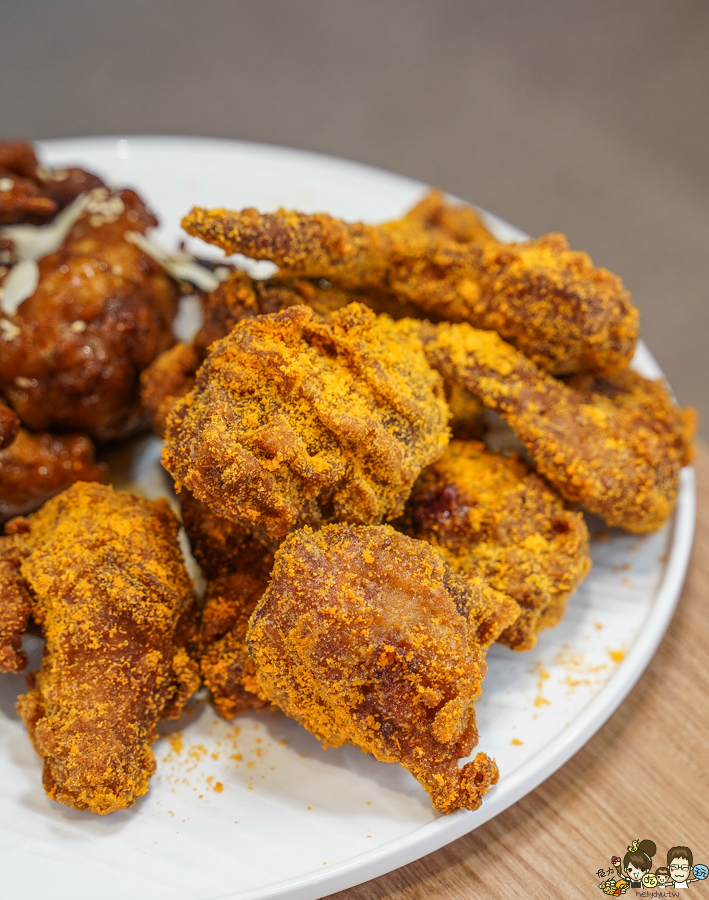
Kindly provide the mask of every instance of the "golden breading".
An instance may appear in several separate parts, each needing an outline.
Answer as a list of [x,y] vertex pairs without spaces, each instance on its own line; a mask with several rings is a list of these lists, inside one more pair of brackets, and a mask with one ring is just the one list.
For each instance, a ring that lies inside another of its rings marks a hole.
[[14,326],[10,334],[4,328],[0,336],[0,390],[28,428],[35,430],[80,430],[102,441],[123,437],[143,427],[145,417],[139,401],[139,374],[154,357],[174,343],[171,327],[178,299],[177,287],[150,258],[124,238],[127,231],[143,232],[158,223],[134,192],[127,190],[110,193],[103,187],[92,192],[89,205],[59,250],[39,262],[39,287],[7,322]]
[[0,452],[0,525],[14,516],[23,515],[36,509],[45,501],[76,481],[105,481],[109,472],[105,463],[96,463],[94,446],[88,438],[82,435],[61,435],[45,433],[35,434],[21,428],[12,444]]
[[43,782],[47,795],[67,805],[103,814],[130,807],[146,790],[156,764],[150,746],[156,738],[156,725],[161,718],[175,717],[199,683],[196,666],[184,646],[195,637],[194,598],[177,543],[178,524],[164,501],[152,502],[96,484],[77,483],[26,519],[15,519],[6,526],[9,536],[0,539],[1,584],[0,608],[31,596],[31,612],[47,638],[41,668],[34,678],[29,692],[18,699],[18,710],[44,763]]
[[696,417],[692,409],[681,410],[674,404],[663,381],[650,381],[629,369],[610,379],[581,378],[566,384],[547,375],[495,333],[477,330],[463,324],[430,325],[411,322],[398,325],[415,329],[422,337],[432,366],[479,397],[487,407],[499,411],[526,448],[537,469],[563,497],[604,518],[607,524],[641,534],[658,529],[669,517],[674,509],[678,488],[680,468],[690,462]]
[[[223,248],[227,253],[240,252],[251,258],[272,260],[281,267],[280,278],[324,278],[347,289],[377,288],[419,306],[436,318],[469,323],[479,328],[496,330],[541,367],[557,375],[589,371],[605,375],[622,370],[632,357],[638,334],[638,315],[619,279],[604,269],[594,268],[587,254],[570,251],[563,235],[554,234],[519,244],[504,244],[469,224],[427,227],[427,215],[413,213],[403,219],[378,226],[346,223],[325,214],[307,215],[282,209],[273,214],[261,214],[252,208],[237,212],[196,208],[182,221],[187,232]],[[462,243],[459,237],[478,239]]]
[[426,363],[418,336],[397,331],[389,318],[378,317],[360,304],[351,304],[323,321],[302,306],[241,322],[227,337],[214,344],[197,377],[195,388],[174,407],[168,419],[162,462],[175,479],[219,515],[276,538],[298,525],[340,521],[375,523],[398,515],[420,470],[441,455],[448,441],[447,411],[440,378]]
[[566,509],[560,498],[516,455],[507,458],[488,452],[480,441],[451,441],[442,458],[424,471],[415,485],[400,526],[411,536],[428,541],[440,550],[454,572],[484,577],[490,585],[514,598],[522,608],[522,615],[499,636],[499,641],[516,650],[533,648],[539,630],[557,624],[563,615],[568,598],[589,571],[591,563],[588,547],[588,532],[582,516]]
[[256,678],[262,694],[331,747],[350,742],[384,762],[401,762],[428,791],[436,809],[445,814],[459,808],[476,809],[488,787],[497,781],[497,767],[482,752],[460,769],[457,762],[471,753],[478,741],[474,706],[486,668],[483,649],[477,639],[481,615],[471,625],[468,608],[480,611],[480,600],[473,597],[469,582],[452,572],[437,551],[386,526],[331,525],[313,533],[308,527],[288,536],[277,553],[271,583],[252,616],[247,641],[256,666]]
[[167,418],[175,403],[191,391],[194,386],[196,374],[205,356],[194,344],[181,342],[160,354],[140,375],[141,392],[141,402],[150,420],[151,426],[157,435],[164,437]]

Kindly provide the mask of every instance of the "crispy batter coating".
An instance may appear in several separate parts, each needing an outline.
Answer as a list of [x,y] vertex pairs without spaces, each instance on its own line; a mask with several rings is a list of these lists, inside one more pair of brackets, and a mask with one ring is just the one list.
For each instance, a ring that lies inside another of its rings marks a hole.
[[15,516],[23,515],[36,509],[45,501],[76,481],[105,481],[109,472],[105,463],[96,463],[94,447],[90,439],[82,435],[59,435],[47,433],[35,434],[21,428],[16,438],[10,446],[0,452],[0,524]]
[[0,451],[8,446],[14,441],[20,426],[19,420],[15,413],[7,407],[0,403]]
[[182,223],[188,232],[233,253],[238,251],[252,258],[274,260],[281,268],[281,278],[323,278],[347,288],[377,287],[413,303],[438,318],[469,323],[477,327],[496,330],[538,364],[556,375],[588,371],[604,375],[622,370],[632,357],[638,334],[638,315],[618,277],[603,269],[594,268],[587,254],[570,251],[563,235],[554,234],[520,244],[502,244],[482,228],[474,215],[447,209],[439,193],[403,219],[378,226],[344,223],[325,214],[307,215],[285,210],[262,215],[252,208],[238,212],[194,208]]
[[254,665],[248,654],[246,635],[249,618],[268,585],[273,562],[273,550],[260,542],[242,526],[218,516],[184,489],[180,495],[183,522],[194,554],[201,567],[208,585],[201,623],[200,640],[201,653],[200,666],[204,682],[211,692],[214,705],[218,713],[228,720],[244,710],[261,708],[266,704],[256,693]]
[[425,470],[419,478],[410,497],[401,526],[411,536],[429,541],[441,551],[454,572],[481,575],[495,588],[514,598],[523,609],[520,617],[499,636],[499,641],[516,650],[533,648],[539,630],[557,624],[563,615],[568,598],[589,571],[591,563],[588,547],[588,532],[582,516],[566,509],[560,500],[517,454],[507,458],[488,452],[480,441],[451,441],[442,458]]
[[31,144],[24,142],[0,142],[0,225],[22,223],[40,224],[45,222],[70,203],[81,193],[103,185],[102,180],[96,176],[77,168],[56,170],[41,169]]
[[288,536],[277,554],[271,583],[253,615],[247,638],[262,694],[331,747],[350,742],[382,761],[402,763],[430,794],[434,807],[445,814],[459,808],[475,809],[498,775],[495,763],[481,752],[461,769],[457,762],[471,753],[478,741],[474,706],[486,668],[483,650],[475,635],[480,623],[469,624],[469,607],[480,608],[467,581],[452,572],[435,549],[386,527],[333,525],[314,533],[307,527]]
[[32,611],[32,600],[26,586],[20,576],[20,566],[28,554],[29,550],[21,535],[0,536],[0,672],[21,672],[27,664],[27,656],[21,648],[22,638],[26,630]]
[[607,523],[639,534],[656,530],[668,519],[674,508],[678,489],[679,469],[691,460],[696,416],[692,409],[679,409],[673,402],[663,381],[648,380],[629,369],[610,379],[578,378],[567,384],[548,375],[494,333],[476,330],[465,324],[429,325],[409,322],[409,327],[416,327],[423,338],[430,364],[478,396],[486,406],[499,412],[525,446],[538,470],[563,497],[602,517]]
[[176,404],[168,418],[163,461],[180,486],[185,486],[219,515],[260,530],[271,538],[282,536],[294,526],[339,521],[375,523],[400,514],[414,481],[423,467],[440,456],[448,441],[447,412],[439,376],[429,368],[414,330],[398,331],[390,318],[376,316],[360,304],[352,304],[323,320],[301,306],[243,321],[227,337],[213,345],[190,394]]
[[145,792],[156,764],[150,746],[155,739],[158,720],[177,714],[199,683],[196,666],[184,647],[194,630],[194,599],[177,544],[178,524],[163,501],[152,502],[96,484],[77,483],[26,519],[14,519],[7,527],[10,536],[0,539],[0,605],[3,610],[31,597],[31,612],[47,638],[43,660],[29,692],[18,700],[18,711],[26,724],[35,747],[44,762],[43,781],[47,795],[66,805],[103,814],[129,807]]
[[26,426],[33,430],[80,430],[102,441],[125,436],[144,426],[144,415],[139,402],[139,374],[157,354],[171,346],[174,340],[171,329],[178,298],[177,288],[156,263],[123,237],[128,230],[143,232],[157,223],[135,192],[127,190],[110,193],[103,187],[92,193],[89,207],[77,222],[62,247],[39,262],[40,278],[36,293],[21,304],[16,315],[6,321],[14,327],[0,331],[0,389]]

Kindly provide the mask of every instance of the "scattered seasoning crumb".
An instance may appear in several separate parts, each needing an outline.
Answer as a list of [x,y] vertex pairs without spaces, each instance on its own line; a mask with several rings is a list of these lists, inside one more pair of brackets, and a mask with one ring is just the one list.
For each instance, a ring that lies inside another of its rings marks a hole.
[[217,781],[214,786],[214,788],[213,788],[215,792],[220,793],[223,791],[223,785],[221,782]]
[[600,622],[595,622],[595,628],[598,630],[602,630],[603,628],[603,624]]
[[632,580],[628,577],[627,576],[623,578],[621,583],[625,586],[630,587],[634,587]]
[[517,746],[522,746],[524,742],[516,738],[511,739],[511,744]]
[[668,555],[667,554],[663,554],[659,557],[659,561],[664,564],[667,563],[668,559]]
[[630,563],[626,563],[619,566],[613,567],[613,573],[618,574],[624,571],[629,571],[632,567]]
[[551,705],[549,700],[540,695],[535,699],[535,706],[540,707],[544,705]]
[[614,662],[619,663],[623,661],[626,655],[626,650],[607,650],[608,654]]

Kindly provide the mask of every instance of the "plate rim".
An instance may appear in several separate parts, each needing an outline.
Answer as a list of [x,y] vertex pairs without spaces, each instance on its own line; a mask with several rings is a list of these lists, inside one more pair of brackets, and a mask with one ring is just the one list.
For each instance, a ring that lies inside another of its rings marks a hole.
[[[420,826],[410,833],[320,871],[316,870],[273,883],[267,887],[216,895],[211,900],[275,900],[286,897],[290,900],[315,900],[381,876],[437,850],[488,822],[528,794],[558,770],[595,735],[615,712],[643,674],[663,639],[681,596],[690,559],[696,520],[696,483],[694,469],[689,466],[681,470],[676,507],[671,520],[668,559],[646,623],[623,661],[603,688],[555,740],[551,753],[544,747],[507,777],[503,785],[494,787],[487,795],[480,809],[473,812],[461,810]],[[305,162],[319,160],[391,179],[423,191],[431,187],[409,176],[363,162],[300,148],[214,136],[144,134],[111,134],[39,139],[33,142],[42,152],[73,152],[73,145],[89,144],[109,150],[111,145],[125,140],[139,151],[150,143],[177,146],[183,145],[242,148],[285,160],[295,157]],[[640,340],[644,362],[665,377],[661,369],[644,343]],[[483,210],[494,221],[520,234],[521,230],[495,215]],[[546,758],[540,766],[538,759],[542,755]]]

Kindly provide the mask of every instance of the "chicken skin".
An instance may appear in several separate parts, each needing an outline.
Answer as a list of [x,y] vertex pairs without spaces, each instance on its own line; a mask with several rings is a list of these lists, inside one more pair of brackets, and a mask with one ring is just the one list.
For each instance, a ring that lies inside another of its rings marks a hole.
[[516,455],[507,458],[488,452],[480,441],[452,441],[441,459],[425,470],[417,481],[399,526],[411,536],[428,541],[439,550],[455,572],[483,577],[495,588],[513,597],[522,608],[522,614],[498,637],[499,641],[516,650],[526,650],[534,646],[538,632],[559,622],[564,613],[567,599],[589,571],[591,563],[588,547],[588,532],[582,516],[565,508],[560,498]]
[[690,462],[696,417],[694,410],[677,408],[663,382],[648,380],[630,369],[606,380],[580,375],[567,383],[550,377],[493,332],[480,331],[463,324],[409,323],[398,323],[415,329],[424,341],[428,361],[449,380],[456,382],[480,398],[486,407],[499,412],[525,446],[538,472],[566,499],[603,518],[609,526],[617,526],[638,534],[657,530],[672,514],[677,497],[680,468]]
[[279,538],[298,525],[342,521],[374,523],[399,515],[420,469],[440,456],[448,442],[447,413],[440,377],[428,366],[416,334],[398,334],[391,320],[355,303],[323,320],[301,306],[243,321],[225,338],[212,345],[191,392],[174,406],[168,418],[162,462],[175,479],[218,514],[270,538]]
[[402,763],[430,794],[434,807],[445,814],[459,808],[476,809],[488,788],[498,780],[497,766],[482,752],[460,769],[457,762],[471,753],[478,741],[474,706],[486,668],[479,632],[493,639],[506,619],[499,615],[500,601],[509,613],[517,604],[489,589],[476,589],[451,571],[435,549],[384,526],[329,525],[314,533],[307,527],[288,536],[277,553],[271,583],[252,616],[247,639],[261,693],[331,747],[350,742],[382,761]]
[[4,319],[0,337],[0,391],[30,430],[81,431],[101,441],[127,436],[145,425],[145,416],[139,400],[139,373],[159,354],[174,343],[171,326],[177,308],[178,288],[156,263],[125,238],[126,231],[145,231],[158,223],[133,190],[111,192],[100,187],[89,194],[86,208],[61,247],[39,262],[39,283],[35,293],[20,305],[15,315]]
[[14,519],[6,526],[7,536],[0,539],[0,602],[5,670],[19,668],[23,662],[9,632],[9,611],[14,615],[14,638],[21,630],[20,615],[33,616],[47,638],[40,671],[33,677],[30,691],[18,699],[18,709],[43,764],[43,784],[48,795],[60,803],[102,814],[130,807],[146,790],[156,764],[151,749],[159,719],[176,716],[199,683],[197,668],[185,648],[195,638],[194,598],[177,543],[178,525],[165,502],[152,502],[96,484],[77,483],[27,518]]
[[638,334],[638,315],[618,277],[594,266],[586,254],[571,251],[563,235],[554,234],[519,244],[502,244],[479,224],[472,226],[470,214],[437,215],[430,208],[443,203],[438,194],[403,219],[378,226],[346,223],[325,214],[307,215],[281,209],[273,214],[262,214],[251,208],[240,212],[194,208],[182,223],[187,232],[232,253],[238,252],[255,259],[268,259],[280,265],[282,278],[323,278],[346,289],[377,288],[420,307],[435,318],[468,323],[480,328],[496,330],[542,368],[554,374],[585,372],[608,375],[622,370],[632,357]]

